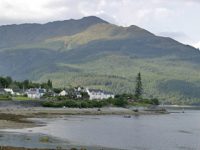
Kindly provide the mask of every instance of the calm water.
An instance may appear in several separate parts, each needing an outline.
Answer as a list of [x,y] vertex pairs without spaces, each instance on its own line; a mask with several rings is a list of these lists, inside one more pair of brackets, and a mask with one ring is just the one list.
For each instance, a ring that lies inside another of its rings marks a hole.
[[[51,119],[41,119],[47,123],[47,126],[34,128],[30,130],[34,133],[38,133],[47,134],[64,139],[75,145],[101,146],[113,148],[133,150],[200,150],[200,111],[186,111],[186,113],[177,113],[165,115],[137,116],[133,116],[130,118],[125,118],[122,116],[62,116],[61,118]],[[13,130],[19,132],[28,132],[29,128],[25,130]]]

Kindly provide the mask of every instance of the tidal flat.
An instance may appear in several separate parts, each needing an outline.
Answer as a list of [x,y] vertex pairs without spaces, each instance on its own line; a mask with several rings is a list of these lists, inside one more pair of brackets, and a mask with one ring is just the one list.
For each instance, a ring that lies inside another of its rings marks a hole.
[[[155,115],[154,113],[146,115],[142,115],[133,113],[128,118],[124,116],[126,114],[118,112],[123,112],[126,110],[119,108],[105,108],[104,113],[107,109],[114,111],[118,110],[117,114],[110,113],[109,115],[99,114],[90,114],[84,109],[85,115],[77,113],[70,114],[65,111],[71,110],[57,109],[53,110],[45,109],[39,112],[35,110],[40,108],[35,108],[23,113],[18,113],[23,110],[15,112],[15,115],[22,115],[19,122],[23,124],[31,124],[35,126],[27,126],[16,128],[2,128],[0,135],[0,146],[10,146],[15,148],[24,147],[22,148],[55,149],[70,149],[74,148],[78,149],[97,150],[139,150],[192,150],[199,150],[200,148],[199,142],[200,138],[200,129],[199,124],[200,110],[185,110],[185,114],[180,110],[176,110],[177,113],[164,114]],[[72,109],[74,111],[78,112],[76,109]],[[91,110],[96,112],[98,110]]]

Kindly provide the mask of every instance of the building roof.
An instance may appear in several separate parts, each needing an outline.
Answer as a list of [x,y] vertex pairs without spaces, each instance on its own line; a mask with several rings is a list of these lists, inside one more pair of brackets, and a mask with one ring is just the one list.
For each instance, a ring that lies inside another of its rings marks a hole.
[[98,93],[102,93],[106,95],[113,95],[113,93],[107,91],[96,89],[89,89],[88,88],[89,92]]
[[14,92],[23,93],[25,91],[22,89],[13,89]]
[[27,93],[32,94],[41,93],[45,93],[46,91],[47,90],[43,89],[32,88],[28,90]]

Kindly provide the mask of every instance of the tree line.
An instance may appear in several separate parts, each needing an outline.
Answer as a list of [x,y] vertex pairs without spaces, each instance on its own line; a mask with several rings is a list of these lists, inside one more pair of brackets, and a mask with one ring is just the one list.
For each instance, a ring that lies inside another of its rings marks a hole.
[[11,77],[7,76],[8,77],[0,77],[0,88],[6,88],[21,89],[37,88],[38,88],[52,89],[53,87],[52,82],[53,81],[49,80],[46,82],[38,83],[30,81],[31,80],[17,81],[13,80]]

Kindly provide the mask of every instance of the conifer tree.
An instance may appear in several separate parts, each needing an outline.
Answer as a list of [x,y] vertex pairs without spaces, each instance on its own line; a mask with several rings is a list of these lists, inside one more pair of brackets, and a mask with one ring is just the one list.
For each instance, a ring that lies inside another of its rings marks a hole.
[[48,87],[49,88],[51,89],[52,87],[52,81],[50,80],[49,79],[47,83]]
[[141,98],[142,96],[143,91],[142,84],[141,73],[139,72],[136,78],[136,82],[135,91],[135,97],[137,98]]

